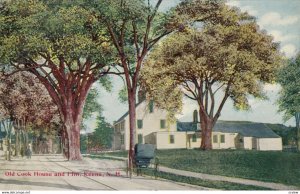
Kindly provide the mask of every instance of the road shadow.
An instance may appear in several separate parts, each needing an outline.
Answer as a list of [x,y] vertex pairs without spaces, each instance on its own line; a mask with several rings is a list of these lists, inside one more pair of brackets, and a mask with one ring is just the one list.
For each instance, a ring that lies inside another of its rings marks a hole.
[[40,160],[40,162],[50,162],[54,163],[61,162],[69,162],[66,160],[62,160],[64,161],[60,160]]
[[31,159],[11,159],[10,161],[6,160],[7,162],[16,163],[21,163],[22,162],[23,163],[27,161],[30,162],[41,162],[39,160]]
[[56,188],[70,190],[94,190],[96,189],[92,189],[84,187],[75,186],[68,184],[68,185],[56,183],[38,182],[29,181],[25,181],[12,179],[7,180],[5,179],[1,179],[0,177],[0,183],[3,184],[23,185],[39,186],[43,187]]

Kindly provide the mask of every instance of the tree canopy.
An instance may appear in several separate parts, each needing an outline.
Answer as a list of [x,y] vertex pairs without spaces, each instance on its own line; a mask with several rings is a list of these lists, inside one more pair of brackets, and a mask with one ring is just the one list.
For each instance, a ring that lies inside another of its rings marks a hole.
[[288,120],[293,117],[294,117],[296,122],[296,127],[298,131],[297,134],[298,148],[300,151],[300,75],[300,53],[298,53],[296,57],[292,59],[289,59],[286,64],[282,67],[280,69],[278,72],[277,79],[278,83],[281,84],[282,88],[278,102],[279,102],[279,109],[280,111],[285,113],[284,120]]
[[[270,83],[274,81],[276,69],[280,66],[279,44],[273,42],[273,37],[260,30],[253,17],[236,9],[228,7],[224,4],[219,4],[218,8],[211,11],[208,17],[193,23],[182,32],[174,33],[163,40],[155,50],[152,51],[145,64],[142,75],[144,84],[149,94],[155,98],[162,107],[173,108],[177,107],[181,100],[180,98],[170,98],[170,94],[173,89],[173,95],[181,93],[190,99],[194,100],[198,103],[200,120],[202,131],[202,138],[201,147],[204,149],[211,149],[211,141],[210,137],[212,128],[220,116],[223,107],[228,98],[232,99],[237,109],[249,109],[249,104],[247,99],[249,95],[259,98],[266,98],[262,89],[263,83]],[[188,6],[197,6],[192,3]]]
[[114,74],[119,75],[124,75],[126,90],[120,91],[122,93],[127,92],[129,109],[129,118],[130,132],[129,137],[130,141],[129,146],[129,169],[131,169],[133,156],[134,156],[134,147],[136,135],[135,131],[136,125],[135,113],[136,97],[139,81],[139,76],[143,61],[147,54],[160,39],[169,34],[178,27],[171,11],[167,13],[163,13],[159,11],[162,0],[151,1],[137,0],[113,0],[109,1],[103,0],[94,0],[90,1],[85,1],[84,6],[87,9],[92,11],[94,16],[105,28],[105,32],[109,37],[114,48],[115,58],[115,62],[114,64],[115,70]]
[[110,64],[114,62],[113,58],[114,52],[109,41],[109,37],[103,32],[102,23],[100,23],[91,11],[80,6],[83,1],[27,1],[17,0],[15,1],[7,1],[1,2],[0,13],[0,63],[2,67],[2,71],[7,75],[20,71],[27,71],[35,75],[40,82],[44,85],[53,101],[57,106],[64,125],[65,138],[68,143],[69,159],[80,159],[79,142],[79,134],[85,100],[92,84],[108,73]]
[[15,122],[15,127],[19,127],[17,125],[18,121],[22,121],[24,126],[25,123],[32,126],[50,126],[52,122],[58,124],[62,121],[60,121],[57,108],[48,94],[46,90],[41,83],[35,80],[34,76],[26,72],[19,72],[7,78],[1,76],[0,83],[0,101],[1,117],[9,119]]

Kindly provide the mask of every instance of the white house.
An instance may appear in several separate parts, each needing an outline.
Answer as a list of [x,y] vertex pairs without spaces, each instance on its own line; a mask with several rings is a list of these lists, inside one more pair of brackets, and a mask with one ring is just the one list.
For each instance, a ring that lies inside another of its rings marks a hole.
[[[141,101],[136,106],[136,132],[135,136],[138,143],[146,143],[155,145],[157,149],[193,148],[199,148],[201,143],[201,130],[198,123],[188,122],[167,123],[167,112],[154,106],[153,102]],[[267,150],[282,150],[282,138],[274,133],[269,127],[262,123],[226,121],[218,121],[213,129],[212,138],[212,143],[213,149],[244,149]],[[114,130],[115,128],[113,148],[116,150],[129,150],[129,117],[128,112],[114,123]]]
[[[171,124],[167,122],[167,112],[163,110],[157,108],[152,101],[148,103],[149,102],[145,101],[139,102],[136,106],[136,132],[135,136],[138,143],[150,143],[145,140],[147,136],[153,133],[178,133],[176,130],[176,123]],[[128,111],[119,119],[114,123],[115,134],[114,135],[114,142],[113,146],[115,150],[129,150],[129,116]],[[168,142],[168,138],[164,140],[165,141]]]

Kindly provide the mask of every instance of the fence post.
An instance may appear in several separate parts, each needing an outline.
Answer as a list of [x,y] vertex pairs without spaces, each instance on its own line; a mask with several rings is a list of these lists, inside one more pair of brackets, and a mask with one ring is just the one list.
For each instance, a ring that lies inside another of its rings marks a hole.
[[129,169],[128,164],[129,166],[128,161],[127,159],[126,162],[126,176],[129,177],[128,174]]
[[155,179],[157,179],[157,175],[159,168],[158,170],[159,166],[159,160],[156,156],[155,161],[155,169],[154,176],[155,174]]

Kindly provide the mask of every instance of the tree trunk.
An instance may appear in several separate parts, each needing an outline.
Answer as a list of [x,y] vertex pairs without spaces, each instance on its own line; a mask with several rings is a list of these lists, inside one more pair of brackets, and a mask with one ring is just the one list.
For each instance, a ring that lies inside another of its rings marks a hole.
[[298,126],[297,131],[297,148],[299,152],[300,150],[300,129]]
[[61,148],[63,156],[67,157],[65,158],[69,158],[68,155],[68,154],[66,150],[68,146],[66,146],[67,140],[66,129],[64,128],[60,129],[62,130],[61,143],[62,145],[61,146],[62,150]]
[[[76,93],[71,91],[74,90],[69,88],[66,90],[68,91],[66,96],[64,99],[63,107],[60,108],[61,112],[62,120],[64,124],[63,132],[64,131],[65,132],[63,140],[66,141],[67,147],[67,153],[66,153],[68,160],[81,160],[82,158],[80,150],[80,127],[82,119],[83,110],[85,102],[87,95],[92,83],[93,83],[91,79],[88,84],[86,83],[81,86],[81,89]],[[77,98],[78,93],[80,94]]]
[[296,124],[297,136],[296,141],[297,139],[297,148],[299,152],[300,150],[300,112],[297,112],[295,115]]
[[130,174],[130,178],[132,174],[133,161],[134,157],[135,136],[136,128],[136,109],[135,111],[136,105],[136,94],[135,89],[134,91],[130,91],[128,92],[129,104],[129,129],[130,127],[129,136],[129,143],[128,162],[128,166]]
[[11,136],[9,136],[8,141],[8,159],[10,162],[11,158]]
[[74,127],[75,130],[70,134],[69,141],[69,160],[80,160],[82,159],[80,151],[80,132],[79,127],[75,126],[77,127]]
[[68,160],[80,160],[82,159],[80,151],[80,122],[73,122],[72,119],[71,120],[66,122],[65,125],[66,130],[68,139],[68,144],[67,142],[68,150]]
[[199,112],[201,127],[201,144],[200,148],[203,150],[211,150],[212,148],[212,142],[211,135],[212,137],[213,120],[211,119],[200,109]]
[[15,135],[16,140],[15,147],[15,156],[19,156],[20,150],[20,134],[19,130],[20,129],[16,130]]

